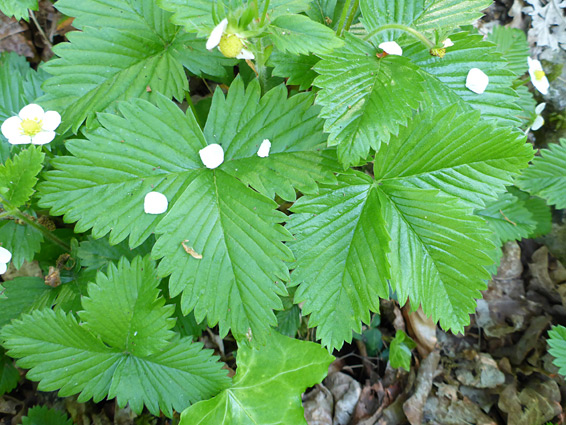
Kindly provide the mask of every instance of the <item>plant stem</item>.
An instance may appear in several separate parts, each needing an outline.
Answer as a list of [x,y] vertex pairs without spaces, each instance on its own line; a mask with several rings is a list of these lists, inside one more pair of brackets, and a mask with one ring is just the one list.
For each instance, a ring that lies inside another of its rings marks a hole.
[[36,17],[33,11],[29,10],[29,15],[32,20],[37,28],[44,42],[51,51],[53,47],[52,44],[46,35],[43,29],[40,25],[36,18]]
[[355,0],[352,10],[349,16],[345,27],[345,31],[348,31],[350,28],[353,22],[355,16],[358,10],[359,6],[359,0]]
[[260,26],[261,28],[264,24],[266,18],[270,3],[270,0],[266,0],[265,3],[260,22]]
[[421,33],[415,29],[401,24],[386,24],[374,30],[367,35],[364,39],[368,40],[375,35],[380,32],[392,29],[400,30],[409,34],[413,36],[423,43],[426,47],[430,49],[434,48],[435,44],[431,41],[425,36]]
[[51,240],[52,242],[56,244],[62,248],[66,251],[70,252],[71,250],[70,246],[66,243],[53,234],[50,230],[31,219],[23,213],[18,209],[14,209],[16,210],[11,211],[11,215],[20,219],[32,227],[42,232],[46,238]]
[[346,2],[342,11],[338,24],[336,31],[336,36],[341,36],[343,32],[343,26],[349,11],[351,4],[352,0],[346,0]]

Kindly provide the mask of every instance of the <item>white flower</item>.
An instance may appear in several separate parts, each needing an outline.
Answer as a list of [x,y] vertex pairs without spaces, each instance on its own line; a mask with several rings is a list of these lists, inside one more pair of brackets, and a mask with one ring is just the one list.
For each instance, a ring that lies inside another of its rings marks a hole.
[[472,68],[469,72],[466,79],[466,87],[470,90],[478,94],[484,93],[489,83],[489,77],[481,70],[477,68]]
[[378,47],[390,55],[397,55],[402,56],[403,52],[401,47],[394,41],[390,41],[386,42],[380,43]]
[[443,47],[445,48],[454,46],[454,43],[450,40],[452,39],[448,38],[443,41]]
[[6,138],[10,144],[29,144],[42,145],[51,142],[55,137],[55,130],[61,122],[61,117],[59,113],[55,111],[49,111],[45,112],[39,105],[34,104],[30,104],[21,109],[18,115],[9,118],[2,124],[1,129],[2,133]]
[[207,168],[214,169],[223,163],[224,159],[224,152],[222,147],[218,144],[210,144],[204,148],[199,151],[200,158],[203,163]]
[[167,210],[168,206],[168,201],[165,195],[161,193],[157,192],[149,192],[144,199],[144,209],[145,213],[150,214],[162,214]]
[[528,58],[529,72],[533,86],[540,92],[545,96],[548,92],[549,86],[549,82],[546,76],[541,64],[539,60]]
[[531,131],[535,131],[539,129],[543,126],[545,122],[543,117],[541,115],[544,109],[545,109],[546,103],[542,103],[538,105],[537,105],[535,109],[536,116],[531,126]]
[[12,256],[11,252],[4,248],[0,246],[0,275],[6,273],[7,269],[7,265],[11,260]]
[[271,142],[267,139],[264,139],[257,152],[257,155],[260,157],[266,157],[269,155],[271,146]]
[[206,46],[207,50],[211,50],[217,46],[224,56],[232,58],[251,60],[256,59],[253,53],[245,48],[245,37],[240,36],[239,34],[231,33],[225,33],[228,26],[228,21],[225,17],[212,31],[207,41]]

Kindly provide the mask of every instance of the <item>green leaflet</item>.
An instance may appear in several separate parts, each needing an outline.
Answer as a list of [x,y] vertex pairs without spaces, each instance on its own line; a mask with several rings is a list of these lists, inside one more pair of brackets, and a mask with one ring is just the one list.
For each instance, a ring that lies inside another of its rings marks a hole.
[[[159,235],[153,250],[154,258],[163,258],[159,266],[159,276],[172,275],[169,282],[171,297],[183,292],[182,305],[184,315],[194,308],[196,320],[200,323],[206,316],[211,327],[219,322],[222,336],[230,329],[239,340],[253,335],[254,341],[262,341],[276,320],[272,310],[282,307],[278,296],[286,293],[282,281],[289,279],[286,263],[294,258],[282,242],[291,237],[279,224],[287,218],[270,198],[277,193],[286,199],[295,200],[295,188],[305,193],[316,193],[316,181],[330,183],[335,180],[332,171],[338,167],[332,151],[321,150],[325,142],[318,108],[312,106],[312,93],[299,94],[288,99],[285,86],[276,87],[261,98],[257,80],[245,90],[241,79],[236,78],[226,98],[220,90],[215,93],[209,117],[203,134],[190,110],[186,115],[172,102],[161,96],[155,96],[156,105],[140,99],[118,105],[121,115],[100,114],[99,119],[103,127],[87,135],[87,140],[69,140],[65,146],[73,155],[52,160],[56,170],[46,173],[46,180],[41,186],[41,204],[51,208],[52,214],[65,214],[65,221],[77,221],[76,232],[92,228],[94,238],[110,233],[110,243],[115,244],[130,236],[130,247],[140,245],[153,231]],[[221,143],[225,154],[224,164],[214,170],[204,168],[197,151],[212,143]],[[163,215],[144,214],[144,196],[151,191],[162,192],[169,201],[169,210]],[[272,142],[271,154],[264,159],[257,156],[258,148],[265,138]],[[199,260],[189,255],[182,244],[204,256]]]
[[[60,57],[44,65],[44,69],[53,75],[43,86],[46,93],[39,101],[52,109],[62,111],[63,121],[59,131],[71,129],[75,132],[87,118],[93,118],[95,113],[104,110],[115,101],[146,96],[148,91],[155,91],[179,100],[183,98],[188,87],[184,66],[194,73],[211,75],[227,80],[230,74],[222,67],[236,63],[221,56],[220,52],[207,52],[203,43],[179,31],[169,20],[171,15],[157,7],[152,0],[137,0],[112,2],[111,13],[103,0],[89,0],[73,3],[62,0],[61,8],[77,14],[80,24],[89,23],[82,32],[74,32],[67,35],[70,42],[58,44],[53,51]],[[108,13],[114,14],[115,19],[108,19]],[[120,9],[125,13],[115,14]]]
[[[12,359],[6,356],[4,351],[0,346],[0,396],[6,393],[8,393],[16,387],[20,378],[19,371],[14,367]],[[1,285],[0,288],[1,291]]]
[[389,360],[392,368],[396,368],[400,367],[410,372],[410,370],[412,355],[411,350],[416,347],[416,343],[402,330],[397,330],[395,337],[391,342],[389,352]]
[[[410,26],[424,11],[425,0],[398,0],[394,1],[382,0],[360,0],[360,7],[363,18],[361,20],[364,26],[369,33],[384,25],[394,23],[402,24]],[[371,40],[378,41],[396,40],[404,33],[397,30],[388,30],[375,35]]]
[[43,279],[35,277],[19,277],[3,283],[4,288],[3,293],[4,297],[0,299],[0,310],[2,313],[0,316],[0,329],[14,319],[19,318],[21,314],[28,313],[33,310],[44,307],[51,307],[50,299],[52,301],[54,297],[52,295],[54,290],[46,284]]
[[44,239],[42,232],[26,224],[20,224],[13,220],[2,220],[0,223],[0,239],[3,247],[9,250],[12,254],[12,263],[16,269],[19,269],[25,261],[32,261],[36,253],[40,251],[42,243]]
[[23,19],[27,21],[29,20],[29,11],[30,9],[35,11],[38,10],[38,0],[0,0],[0,11],[5,15],[9,17],[13,17],[17,20]]
[[[431,56],[429,50],[420,43],[415,43],[404,49],[404,55],[410,58],[420,69],[421,74],[427,79],[431,79],[431,83],[437,86],[432,90],[427,87],[427,96],[432,96],[431,91],[436,92],[441,100],[439,107],[443,108],[454,103],[460,99],[473,108],[480,111],[485,119],[498,121],[505,125],[516,126],[521,125],[521,120],[517,117],[522,110],[517,104],[519,95],[510,87],[518,76],[508,69],[508,64],[506,60],[497,54],[495,46],[488,42],[483,41],[481,35],[470,35],[466,33],[459,33],[449,36],[455,45],[446,49],[446,55],[443,59]],[[477,94],[468,89],[465,85],[468,73],[471,68],[479,68],[489,76],[489,84],[484,94]]]
[[9,211],[19,208],[28,202],[33,194],[35,185],[38,181],[37,176],[43,167],[43,162],[45,155],[41,150],[41,147],[32,146],[23,150],[11,159],[6,160],[5,164],[0,164],[0,186],[8,190],[0,192],[0,204],[2,204],[4,210]]
[[566,376],[566,328],[563,326],[554,326],[548,333],[549,337],[546,341],[551,348],[547,351],[555,358],[553,362],[555,366],[559,368],[559,373],[564,376]]
[[326,56],[313,68],[320,74],[313,83],[322,89],[318,94],[316,102],[323,107],[320,116],[326,120],[324,130],[330,134],[328,142],[329,146],[337,145],[338,156],[345,167],[358,164],[368,156],[370,149],[379,150],[382,142],[387,143],[391,135],[396,135],[401,125],[406,125],[414,110],[418,108],[423,95],[422,76],[417,72],[418,68],[407,59],[399,56],[390,56],[380,59],[376,57],[377,50],[374,46],[346,33],[346,44],[331,55]]
[[143,256],[150,252],[154,242],[153,238],[149,238],[140,246],[134,249],[129,248],[125,240],[118,245],[110,245],[108,238],[95,239],[89,236],[86,241],[81,241],[76,254],[80,261],[80,265],[88,270],[103,270],[111,262],[117,262],[121,257],[125,257],[130,260],[138,255]]
[[[327,373],[329,365],[335,358],[317,344],[292,339],[273,332],[266,345],[258,349],[251,348],[245,345],[239,347],[237,356],[238,368],[231,387],[225,390],[212,399],[195,404],[182,413],[180,425],[250,425],[261,424],[284,425],[306,425],[300,395],[309,387],[321,382]],[[270,402],[265,402],[267,396]]]
[[503,26],[495,26],[492,32],[488,35],[487,40],[492,42],[497,45],[496,50],[507,60],[509,64],[508,68],[518,76],[522,76],[528,69],[527,57],[529,56],[529,47],[525,33],[521,30],[515,28],[511,28]]
[[307,90],[312,84],[318,74],[312,68],[319,62],[319,58],[313,55],[296,55],[278,52],[273,52],[269,59],[269,65],[274,67],[272,75],[287,78],[286,85],[299,85],[300,90]]
[[520,137],[508,129],[499,129],[479,120],[479,112],[459,113],[456,106],[434,114],[430,112],[417,115],[410,124],[377,153],[374,163],[375,180],[361,173],[341,176],[338,185],[324,185],[319,195],[302,197],[293,205],[287,228],[297,239],[289,244],[297,259],[291,282],[298,286],[294,302],[305,302],[302,313],[310,315],[309,326],[318,326],[317,335],[327,347],[338,348],[351,339],[351,331],[360,332],[361,322],[369,323],[369,311],[377,311],[379,297],[388,297],[387,279],[403,303],[408,297],[414,307],[419,305],[445,328],[461,331],[475,308],[475,301],[489,276],[485,269],[491,261],[486,253],[493,249],[489,232],[480,218],[473,215],[473,209],[496,197],[532,156],[532,148]]
[[482,12],[492,4],[492,0],[425,0],[425,10],[415,22],[415,27],[420,31],[446,30],[450,31],[462,25],[469,25],[484,15]]
[[36,406],[30,409],[29,408],[27,415],[22,418],[22,425],[73,425],[71,420],[67,416],[67,415],[57,410],[48,408],[47,406]]
[[94,397],[95,403],[106,396],[117,399],[118,405],[122,407],[128,402],[132,410],[139,413],[145,405],[155,416],[161,411],[171,417],[173,409],[181,411],[191,403],[210,397],[224,387],[228,381],[209,350],[202,350],[202,344],[193,343],[191,338],[170,338],[174,335],[168,330],[173,324],[169,317],[173,310],[172,306],[165,307],[163,298],[159,297],[153,262],[138,257],[130,264],[124,259],[116,266],[110,265],[108,275],[98,274],[96,283],[89,286],[89,298],[83,298],[83,310],[79,315],[85,322],[79,323],[74,315],[48,309],[36,310],[4,327],[1,336],[9,355],[19,359],[18,366],[31,369],[27,374],[28,379],[40,381],[39,389],[46,391],[60,390],[60,396],[67,396],[79,393],[79,403]]
[[549,205],[554,205],[559,209],[566,208],[566,198],[565,194],[566,188],[566,139],[561,139],[559,144],[550,145],[548,149],[541,150],[541,156],[534,159],[531,166],[517,179],[517,186],[533,195],[539,196],[547,201]]

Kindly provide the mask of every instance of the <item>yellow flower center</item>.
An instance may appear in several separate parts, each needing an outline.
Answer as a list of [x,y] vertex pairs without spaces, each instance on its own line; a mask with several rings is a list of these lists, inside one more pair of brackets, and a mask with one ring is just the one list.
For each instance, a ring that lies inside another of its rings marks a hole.
[[444,57],[446,53],[446,49],[444,48],[433,48],[429,51],[432,56],[436,56],[440,58],[442,58]]
[[535,78],[538,81],[542,80],[545,76],[545,72],[541,70],[537,70],[534,72]]
[[237,35],[233,34],[224,34],[221,39],[219,45],[219,49],[224,56],[230,58],[234,58],[240,54],[244,46],[243,42]]
[[22,120],[21,125],[22,133],[25,135],[32,137],[36,135],[41,132],[42,128],[42,122],[41,120],[37,121],[32,119],[26,119]]

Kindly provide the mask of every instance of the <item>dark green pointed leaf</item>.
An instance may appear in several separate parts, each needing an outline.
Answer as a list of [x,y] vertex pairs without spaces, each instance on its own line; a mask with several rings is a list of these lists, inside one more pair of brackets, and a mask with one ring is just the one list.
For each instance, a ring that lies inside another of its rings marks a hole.
[[8,393],[16,387],[20,378],[19,371],[14,367],[12,359],[5,355],[4,351],[0,346],[0,396],[5,395],[3,394]]
[[22,418],[22,425],[73,425],[72,421],[68,418],[66,414],[57,410],[48,408],[47,406],[36,406],[28,410],[27,415]]
[[43,167],[43,161],[45,156],[40,147],[35,146],[31,146],[13,157],[13,159],[8,159],[4,164],[0,164],[0,187],[4,187],[8,191],[2,191],[0,198],[0,203],[6,211],[19,208],[28,202],[33,194],[35,185],[38,180],[36,177]]
[[4,289],[3,293],[4,297],[0,299],[0,328],[7,324],[12,320],[19,317],[24,313],[28,313],[35,308],[46,306],[43,300],[51,298],[48,294],[53,292],[52,288],[45,284],[43,279],[35,277],[18,277],[14,279],[3,283]]
[[270,65],[274,67],[272,74],[279,77],[288,78],[286,85],[299,85],[300,90],[305,90],[309,89],[318,74],[312,68],[319,62],[319,58],[313,55],[295,55],[278,52],[273,52],[270,57],[269,60]]
[[16,269],[19,269],[25,261],[32,261],[41,248],[41,245],[44,239],[43,233],[35,228],[25,224],[20,224],[13,220],[2,220],[0,223],[0,240],[4,248],[9,250],[12,254],[12,263]]
[[0,11],[5,15],[9,17],[13,17],[17,20],[23,19],[27,21],[29,20],[29,11],[30,9],[35,11],[38,10],[38,0],[0,0]]
[[[266,345],[258,349],[253,349],[246,346],[239,346],[237,357],[238,368],[232,386],[212,399],[195,404],[182,413],[180,425],[248,425],[261,424],[284,425],[306,425],[300,395],[309,387],[321,382],[327,373],[329,365],[335,358],[317,344],[288,338],[274,332],[270,337]],[[267,396],[270,402],[265,402]]]

